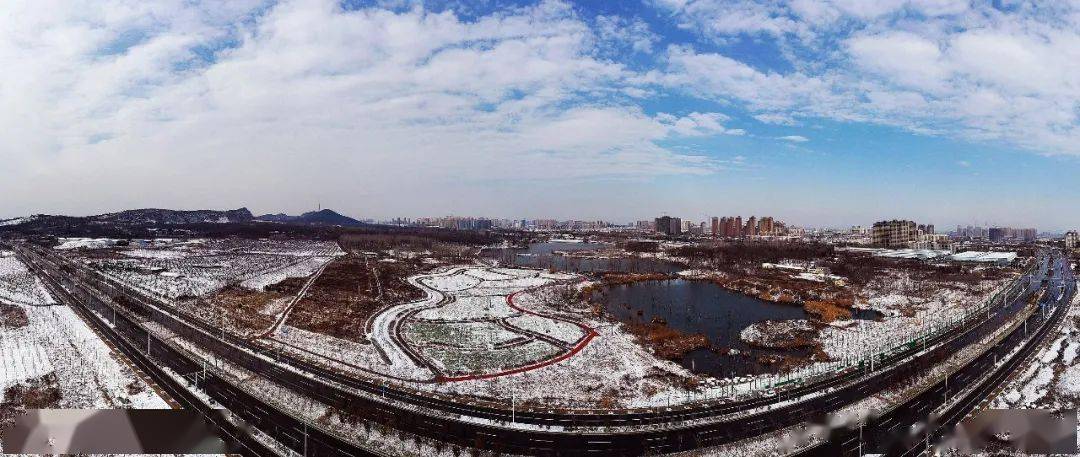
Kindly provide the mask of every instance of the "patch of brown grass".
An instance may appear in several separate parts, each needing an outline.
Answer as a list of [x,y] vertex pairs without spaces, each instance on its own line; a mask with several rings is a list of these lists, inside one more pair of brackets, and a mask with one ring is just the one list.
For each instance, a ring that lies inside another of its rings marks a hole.
[[688,334],[670,327],[662,322],[651,322],[649,323],[628,323],[626,326],[629,332],[636,336],[641,343],[653,349],[657,356],[665,359],[676,360],[688,353],[698,349],[709,348],[708,338],[702,334]]
[[8,387],[4,393],[4,405],[16,405],[29,409],[44,409],[57,407],[62,396],[55,374],[51,373],[41,377],[33,379]]
[[845,306],[835,301],[806,301],[803,305],[806,312],[821,322],[827,323],[839,320],[846,320],[852,318],[852,313],[850,305]]
[[604,275],[602,279],[603,283],[608,286],[629,284],[638,282],[658,280],[666,280],[675,279],[677,276],[673,274],[661,273],[610,273]]
[[0,303],[0,328],[11,329],[21,328],[29,325],[29,320],[24,310],[18,306]]
[[55,374],[50,374],[8,387],[4,392],[3,400],[0,404],[0,432],[12,425],[17,415],[28,409],[40,409],[55,408],[59,406],[59,402],[62,397]]
[[405,281],[409,276],[430,271],[433,267],[416,260],[401,260],[394,262],[381,262],[371,259],[366,259],[361,255],[349,254],[331,262],[309,290],[305,298],[298,302],[289,316],[288,324],[306,330],[359,342],[364,338],[366,320],[387,305],[420,299],[424,296],[424,292]]
[[272,291],[255,291],[235,285],[231,285],[221,290],[209,298],[209,301],[221,311],[225,313],[225,318],[235,326],[240,331],[248,334],[265,330],[273,325],[275,316],[262,314],[271,301],[287,297],[288,295]]

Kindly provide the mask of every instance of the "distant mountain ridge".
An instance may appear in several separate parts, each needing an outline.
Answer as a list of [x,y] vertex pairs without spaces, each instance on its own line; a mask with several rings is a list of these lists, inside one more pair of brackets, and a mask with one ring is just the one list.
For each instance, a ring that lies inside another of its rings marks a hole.
[[255,218],[256,221],[299,224],[332,225],[349,226],[362,225],[363,223],[350,217],[342,215],[330,209],[324,209],[305,213],[299,216],[291,216],[283,213],[262,215]]
[[247,208],[241,208],[233,210],[176,210],[148,208],[130,210],[93,216],[89,216],[92,221],[128,225],[160,225],[212,223],[239,223],[250,222],[255,218]]
[[[11,233],[83,237],[102,237],[125,238],[160,236],[164,234],[184,235],[189,234],[244,235],[258,234],[265,236],[273,231],[283,231],[292,233],[305,230],[323,230],[335,227],[358,227],[366,224],[328,209],[309,212],[296,216],[281,214],[271,214],[255,217],[246,207],[230,210],[177,210],[154,208],[143,208],[90,216],[37,215],[0,221],[0,238]],[[281,227],[271,227],[268,223],[281,224]]]

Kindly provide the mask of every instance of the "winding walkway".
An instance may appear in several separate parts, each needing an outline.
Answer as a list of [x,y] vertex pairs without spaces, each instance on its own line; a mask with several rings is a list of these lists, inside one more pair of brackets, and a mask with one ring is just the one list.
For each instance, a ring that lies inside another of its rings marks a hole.
[[[582,329],[582,336],[572,343],[563,342],[553,343],[553,337],[513,325],[504,318],[487,317],[483,318],[423,320],[429,322],[451,324],[465,322],[491,322],[526,338],[530,341],[543,341],[560,349],[558,355],[528,364],[491,373],[477,373],[461,375],[445,375],[419,351],[410,346],[402,334],[402,329],[418,312],[446,305],[455,301],[457,293],[468,289],[442,291],[426,284],[423,279],[437,277],[444,277],[467,273],[473,268],[491,269],[482,267],[457,267],[446,272],[430,275],[418,275],[407,279],[409,283],[425,291],[427,295],[425,299],[400,305],[387,307],[369,321],[370,340],[391,365],[413,369],[418,377],[434,377],[434,382],[449,382],[488,379],[516,374],[541,368],[560,362],[579,353],[599,334],[592,328],[579,322],[523,308],[514,302],[514,297],[524,292],[536,290],[552,283],[530,287],[510,293],[505,299],[507,304],[518,316],[527,314],[574,325]],[[486,280],[480,278],[481,284]]]

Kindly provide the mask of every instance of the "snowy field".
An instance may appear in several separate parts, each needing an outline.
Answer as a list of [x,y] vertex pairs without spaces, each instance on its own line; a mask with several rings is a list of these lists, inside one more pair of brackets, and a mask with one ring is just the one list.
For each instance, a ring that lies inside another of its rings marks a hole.
[[[359,343],[309,332],[286,325],[272,336],[276,348],[347,373],[386,379],[420,389],[459,396],[509,402],[512,396],[519,405],[528,404],[584,408],[603,407],[657,406],[687,401],[697,395],[685,387],[698,379],[674,363],[658,359],[632,337],[609,322],[593,317],[585,302],[567,303],[559,288],[575,289],[580,277],[537,270],[473,266],[451,268],[432,274],[410,278],[410,282],[429,291],[429,296],[420,301],[392,306],[372,318],[368,343]],[[506,298],[513,293],[513,308]],[[408,354],[419,357],[419,365]]]
[[[412,365],[417,372],[429,371],[438,379],[477,376],[497,376],[509,370],[521,369],[573,352],[575,344],[583,340],[589,332],[589,328],[568,319],[528,313],[509,305],[508,297],[520,292],[571,278],[563,275],[553,275],[537,270],[515,269],[486,269],[482,267],[456,268],[444,273],[423,276],[410,280],[426,289],[429,295],[422,301],[394,306],[374,317],[370,338],[390,359],[392,364]],[[474,309],[464,309],[460,306],[444,307],[457,302],[476,305]]]
[[180,242],[172,240],[152,240],[148,243],[136,243],[132,246],[116,246],[101,240],[67,239],[56,249],[63,249],[73,256],[80,257],[94,268],[120,282],[168,300],[190,297],[202,297],[217,291],[230,284],[237,284],[252,290],[259,290],[290,277],[307,277],[334,258],[344,254],[335,242],[289,240],[285,241],[233,239],[195,240]]
[[[520,402],[569,407],[656,407],[709,399],[741,397],[765,390],[781,378],[767,376],[720,380],[694,375],[675,363],[659,359],[618,325],[592,315],[584,303],[568,303],[558,292],[560,286],[580,279],[573,276],[526,269],[460,267],[409,279],[416,285],[430,291],[427,299],[391,307],[373,318],[368,344],[345,341],[292,328],[274,335],[286,351],[319,360],[343,371],[426,383],[407,385],[458,395],[505,400],[509,394]],[[928,324],[928,320],[960,315],[965,308],[977,306],[997,289],[1008,283],[1008,279],[981,282],[966,288],[943,288],[925,299],[911,291],[900,277],[888,276],[874,280],[856,305],[881,311],[886,317],[881,320],[838,321],[819,331],[824,351],[835,361],[819,363],[824,371],[829,363],[858,355],[875,345],[894,344],[898,329],[912,331]],[[508,304],[506,297],[512,294],[516,309]],[[595,335],[586,341],[587,329],[594,329]],[[582,345],[575,353],[569,349]]]
[[[18,308],[27,317],[25,325],[0,325],[0,402],[9,388],[53,373],[61,396],[57,408],[168,408],[167,404],[145,383],[69,308],[55,304],[39,281],[28,272],[24,265],[7,252],[0,255],[0,303]],[[17,296],[19,300],[8,300]]]

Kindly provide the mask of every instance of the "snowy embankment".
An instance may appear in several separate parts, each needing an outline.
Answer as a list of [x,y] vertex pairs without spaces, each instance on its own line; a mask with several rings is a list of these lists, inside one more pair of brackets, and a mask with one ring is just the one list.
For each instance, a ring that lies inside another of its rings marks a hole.
[[925,292],[926,284],[917,283],[907,273],[893,272],[874,280],[861,291],[862,297],[856,301],[856,306],[880,312],[884,317],[878,320],[837,321],[821,330],[819,339],[825,352],[834,359],[839,360],[861,357],[870,352],[880,352],[892,347],[931,327],[941,328],[948,322],[962,318],[969,310],[980,306],[997,291],[1009,285],[1014,278],[987,280],[962,288],[939,286]]
[[115,246],[119,240],[106,238],[60,238],[59,241],[61,243],[54,248],[60,250],[85,249],[97,249]]
[[739,337],[744,342],[753,346],[768,348],[785,348],[810,345],[818,333],[810,321],[803,319],[796,320],[785,320],[781,321],[767,320],[750,325],[741,331]]
[[[631,336],[610,323],[592,317],[586,303],[567,303],[564,293],[575,289],[578,276],[525,269],[469,267],[452,268],[438,273],[409,278],[412,284],[429,292],[426,298],[414,302],[391,306],[371,319],[370,344],[358,343],[285,326],[274,335],[274,347],[348,373],[402,380],[430,380],[434,374],[425,366],[419,366],[406,352],[406,347],[446,375],[459,375],[464,372],[492,375],[479,380],[463,378],[454,382],[409,384],[417,388],[467,398],[477,397],[498,401],[572,408],[654,406],[681,403],[700,396],[687,384],[698,381],[689,372],[670,361],[659,360]],[[582,344],[587,332],[581,326],[560,319],[582,323],[598,332],[587,344]],[[524,312],[520,309],[559,317],[555,319]],[[507,296],[514,293],[514,307],[508,306]],[[549,364],[541,363],[562,355],[569,355]],[[570,347],[582,346],[571,355]]]
[[[19,262],[11,256],[0,258],[0,298],[15,295],[33,298],[33,303],[14,303],[27,315],[27,324],[16,328],[0,327],[0,401],[7,388],[51,373],[55,374],[61,395],[59,408],[168,408],[167,404],[117,355],[70,309],[64,306],[45,306],[53,302],[38,280]],[[23,283],[28,274],[33,280],[34,293],[27,294]],[[23,292],[12,292],[12,284],[23,284]]]
[[1080,348],[1080,294],[1077,294],[1058,332],[1047,336],[1049,343],[1037,352],[1030,363],[1009,382],[992,401],[991,407],[997,408],[1049,409],[1080,408],[1080,364],[1076,363]]
[[53,303],[53,299],[48,294],[40,282],[14,255],[12,251],[0,251],[0,303],[35,305]]

